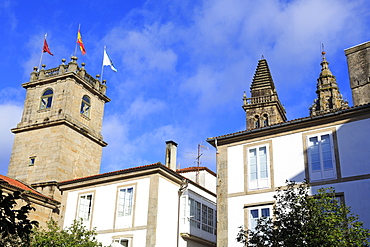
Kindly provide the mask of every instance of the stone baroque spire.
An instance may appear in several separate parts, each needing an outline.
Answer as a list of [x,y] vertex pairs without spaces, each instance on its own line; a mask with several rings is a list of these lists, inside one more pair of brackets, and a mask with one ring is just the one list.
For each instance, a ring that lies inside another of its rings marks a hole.
[[280,101],[278,97],[272,77],[266,60],[262,58],[258,63],[257,67],[252,83],[250,90],[251,98],[247,98],[246,94],[244,92],[243,102],[243,106],[242,106],[246,113],[246,121],[247,129],[250,129],[264,127],[286,121],[285,110]]
[[321,65],[322,67],[320,75],[317,81],[317,89],[316,91],[317,97],[310,108],[310,116],[314,116],[336,111],[348,108],[348,101],[343,100],[342,96],[339,91],[335,76],[333,75],[328,66],[329,64],[326,59],[325,54],[326,54],[323,50],[322,55],[322,60]]

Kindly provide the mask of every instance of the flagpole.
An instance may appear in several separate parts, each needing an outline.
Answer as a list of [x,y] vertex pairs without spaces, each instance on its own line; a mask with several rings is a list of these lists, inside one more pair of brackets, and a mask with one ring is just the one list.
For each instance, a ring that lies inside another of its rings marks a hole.
[[[76,56],[77,48],[78,35],[77,33],[77,38],[75,47],[74,56]],[[79,22],[78,32],[80,29],[81,24]]]
[[101,74],[101,83],[103,79],[103,75],[104,63],[104,59],[105,53],[104,53],[106,50],[106,46],[104,46],[103,57],[102,65]]
[[[43,56],[44,51],[43,53],[43,48],[42,50],[39,63],[38,69],[40,70],[41,65]],[[44,37],[44,43],[45,41],[47,36],[47,32]]]

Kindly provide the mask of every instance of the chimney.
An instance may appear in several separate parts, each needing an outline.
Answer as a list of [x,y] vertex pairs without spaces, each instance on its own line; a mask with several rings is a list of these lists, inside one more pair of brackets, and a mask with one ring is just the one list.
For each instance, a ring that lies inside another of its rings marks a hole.
[[166,149],[165,166],[166,166],[171,169],[175,171],[176,171],[176,167],[177,149],[177,143],[171,140],[170,141],[166,141]]

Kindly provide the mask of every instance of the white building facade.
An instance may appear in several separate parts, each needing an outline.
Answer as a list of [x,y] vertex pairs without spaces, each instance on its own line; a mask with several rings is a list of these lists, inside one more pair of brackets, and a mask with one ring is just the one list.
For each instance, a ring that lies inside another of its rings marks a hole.
[[59,187],[63,193],[62,208],[62,217],[63,226],[67,227],[75,220],[82,219],[85,226],[89,229],[96,229],[98,241],[107,246],[113,243],[117,246],[133,247],[144,246],[177,246],[181,247],[192,246],[196,247],[215,246],[216,240],[216,195],[208,190],[165,166],[159,163],[143,166],[61,182]]
[[217,139],[218,160],[217,164],[219,185],[217,194],[218,198],[218,246],[237,246],[236,236],[240,226],[253,229],[256,219],[262,216],[271,216],[271,211],[274,201],[273,196],[277,187],[284,186],[286,180],[293,180],[300,183],[306,178],[312,186],[312,193],[316,193],[318,188],[327,187],[334,187],[338,196],[350,207],[352,212],[359,215],[366,227],[370,228],[370,214],[368,208],[370,193],[370,154],[369,150],[370,140],[370,105],[365,105],[330,114],[307,118],[268,127],[269,128],[251,130],[214,138],[207,139],[214,146]]
[[357,97],[354,102],[361,102],[361,105],[350,108],[340,93],[335,77],[329,69],[324,50],[322,53],[321,72],[317,82],[316,98],[310,109],[310,117],[285,122],[285,111],[277,96],[276,91],[266,60],[260,60],[251,86],[251,99],[244,94],[243,107],[246,113],[247,127],[244,131],[206,139],[217,151],[217,246],[243,246],[235,240],[240,228],[253,229],[261,216],[272,217],[272,209],[277,188],[286,185],[286,180],[300,183],[307,180],[311,186],[311,193],[315,194],[319,188],[333,187],[338,198],[351,208],[351,212],[358,215],[366,228],[370,228],[370,214],[368,207],[370,200],[370,115],[369,80],[370,58],[366,54],[370,54],[370,42],[346,50],[353,94]]

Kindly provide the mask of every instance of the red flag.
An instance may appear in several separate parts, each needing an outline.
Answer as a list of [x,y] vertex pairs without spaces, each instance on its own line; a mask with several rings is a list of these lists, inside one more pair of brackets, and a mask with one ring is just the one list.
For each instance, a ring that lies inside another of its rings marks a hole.
[[53,55],[50,51],[49,47],[47,43],[46,38],[44,40],[43,50],[42,51],[44,54],[46,52],[53,56]]
[[80,49],[82,53],[83,56],[84,54],[85,56],[86,52],[82,39],[80,32],[80,30],[78,30],[77,42],[79,45]]

